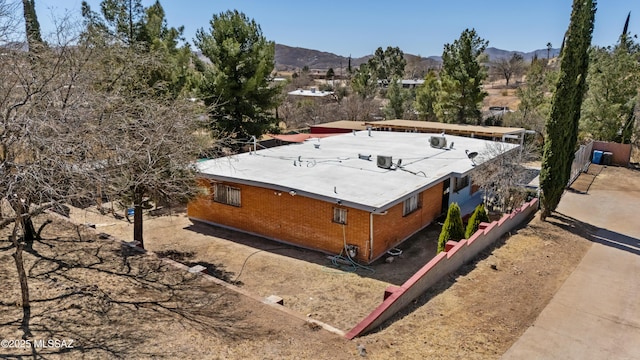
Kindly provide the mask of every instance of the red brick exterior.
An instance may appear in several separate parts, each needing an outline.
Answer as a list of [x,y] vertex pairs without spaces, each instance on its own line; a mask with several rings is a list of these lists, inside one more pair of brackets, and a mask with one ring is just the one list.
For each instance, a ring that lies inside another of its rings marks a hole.
[[388,250],[403,241],[417,231],[431,223],[434,219],[440,215],[442,206],[443,184],[440,183],[424,191],[420,194],[419,209],[403,217],[403,203],[398,204],[388,210],[387,215],[374,215],[373,219],[374,229],[374,244],[373,259],[382,255]]
[[[298,195],[293,196],[288,193],[254,186],[231,183],[225,184],[241,189],[241,207],[214,202],[212,182],[202,179],[199,183],[209,190],[210,195],[203,195],[189,203],[186,213],[190,218],[224,226],[312,249],[337,254],[341,252],[345,243],[358,246],[357,261],[370,262],[415,232],[431,222],[440,213],[442,192],[442,183],[422,193],[420,208],[406,216],[402,216],[403,203],[398,204],[388,210],[387,215],[374,215],[374,247],[372,255],[370,247],[370,213],[368,212]],[[347,218],[346,225],[333,222],[334,207],[347,208]]]

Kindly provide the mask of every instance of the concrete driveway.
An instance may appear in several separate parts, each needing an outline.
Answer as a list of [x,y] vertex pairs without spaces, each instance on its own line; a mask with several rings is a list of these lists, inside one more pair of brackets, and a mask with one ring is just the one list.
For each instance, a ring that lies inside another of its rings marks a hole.
[[640,172],[623,168],[605,167],[596,177],[586,194],[567,192],[562,199],[557,214],[566,226],[585,233],[594,243],[576,269],[563,285],[535,322],[511,348],[503,355],[502,359],[640,359]]

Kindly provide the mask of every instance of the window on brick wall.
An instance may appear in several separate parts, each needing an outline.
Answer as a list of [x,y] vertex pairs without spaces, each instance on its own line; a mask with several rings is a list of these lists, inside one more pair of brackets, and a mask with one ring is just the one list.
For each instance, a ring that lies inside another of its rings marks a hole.
[[469,176],[465,176],[461,178],[454,178],[454,192],[458,192],[469,185]]
[[241,192],[239,188],[237,188],[222,184],[215,184],[214,202],[217,202],[234,206],[239,207],[241,206]]
[[341,224],[346,224],[347,222],[347,209],[339,208],[334,208],[333,211],[333,222]]
[[419,194],[417,194],[409,198],[404,201],[403,212],[403,216],[409,215],[411,213],[415,211],[419,208]]

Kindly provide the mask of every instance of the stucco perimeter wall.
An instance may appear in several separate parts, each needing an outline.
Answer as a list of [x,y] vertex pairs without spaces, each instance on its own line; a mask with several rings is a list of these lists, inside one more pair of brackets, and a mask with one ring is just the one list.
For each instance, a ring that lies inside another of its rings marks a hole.
[[631,154],[631,144],[623,144],[610,142],[594,141],[593,150],[598,150],[613,153],[612,161],[612,165],[616,165],[621,166],[628,167],[629,165]]
[[488,224],[483,222],[481,227],[470,239],[461,241],[447,252],[442,252],[437,255],[428,263],[418,271],[400,287],[391,286],[385,291],[384,300],[377,308],[357,325],[347,333],[346,338],[352,339],[378,327],[397,312],[422,294],[444,276],[455,271],[465,263],[477,256],[480,252],[500,238],[501,236],[515,228],[536,212],[538,199],[536,198],[520,207],[510,214],[506,214],[499,220]]
[[[188,204],[187,215],[192,219],[201,221],[280,241],[335,254],[340,253],[345,243],[359,246],[360,250],[357,257],[358,261],[369,261],[369,213],[361,210],[346,207],[298,195],[293,196],[288,193],[260,187],[227,182],[219,182],[240,189],[241,203],[240,207],[214,202],[212,184],[209,180],[199,179],[200,186],[209,190],[209,195],[199,197]],[[333,210],[336,207],[347,209],[347,218],[346,225],[333,222]]]

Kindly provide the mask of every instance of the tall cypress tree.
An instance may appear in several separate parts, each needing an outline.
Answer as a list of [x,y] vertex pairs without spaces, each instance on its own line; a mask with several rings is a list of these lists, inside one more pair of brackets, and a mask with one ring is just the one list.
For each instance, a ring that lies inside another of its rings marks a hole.
[[42,41],[40,26],[37,17],[35,7],[35,0],[23,0],[23,8],[27,40],[29,47],[30,51],[35,51],[39,46],[43,45],[43,39]]
[[556,209],[569,179],[576,146],[581,105],[586,88],[586,79],[588,67],[588,52],[591,42],[596,9],[596,0],[574,0],[569,28],[566,34],[561,56],[560,75],[553,98],[550,117],[546,123],[547,138],[544,145],[540,183],[543,191],[541,219],[544,219]]

